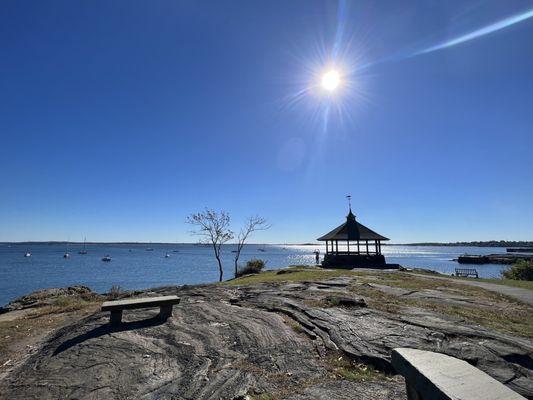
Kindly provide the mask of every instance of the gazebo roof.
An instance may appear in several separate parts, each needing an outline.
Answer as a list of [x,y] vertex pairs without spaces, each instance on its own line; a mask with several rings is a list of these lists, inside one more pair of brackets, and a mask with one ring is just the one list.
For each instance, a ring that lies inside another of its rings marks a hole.
[[335,240],[374,240],[387,241],[389,239],[375,232],[356,221],[355,216],[350,209],[346,222],[316,240],[318,241]]

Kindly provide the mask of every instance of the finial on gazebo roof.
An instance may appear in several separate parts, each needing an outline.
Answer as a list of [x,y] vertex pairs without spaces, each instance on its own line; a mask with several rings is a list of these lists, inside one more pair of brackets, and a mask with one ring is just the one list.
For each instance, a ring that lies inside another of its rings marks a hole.
[[353,217],[355,220],[355,216],[352,212],[351,207],[351,197],[352,197],[351,195],[347,195],[346,198],[348,199],[349,209],[349,213],[347,217],[350,218],[348,217]]

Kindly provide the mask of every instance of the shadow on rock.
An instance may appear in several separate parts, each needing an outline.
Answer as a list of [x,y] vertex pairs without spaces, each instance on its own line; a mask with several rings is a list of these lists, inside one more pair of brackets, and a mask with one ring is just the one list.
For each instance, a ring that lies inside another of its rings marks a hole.
[[166,321],[157,316],[152,318],[146,319],[139,321],[123,322],[118,325],[112,325],[108,323],[95,328],[87,332],[67,340],[58,346],[51,356],[55,356],[73,347],[82,343],[87,340],[97,338],[111,333],[127,331],[143,328],[158,326],[164,324]]

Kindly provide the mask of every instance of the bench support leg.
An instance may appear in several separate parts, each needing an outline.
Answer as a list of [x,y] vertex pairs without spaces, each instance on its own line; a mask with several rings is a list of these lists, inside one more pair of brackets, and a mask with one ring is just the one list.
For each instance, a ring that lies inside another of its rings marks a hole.
[[172,305],[164,305],[160,307],[160,309],[159,318],[162,320],[166,320],[170,317],[172,316]]
[[122,315],[122,310],[117,310],[115,311],[111,311],[110,317],[110,321],[111,325],[117,325],[121,323]]
[[407,399],[410,400],[423,400],[419,393],[416,390],[413,385],[409,384],[406,380],[406,387]]

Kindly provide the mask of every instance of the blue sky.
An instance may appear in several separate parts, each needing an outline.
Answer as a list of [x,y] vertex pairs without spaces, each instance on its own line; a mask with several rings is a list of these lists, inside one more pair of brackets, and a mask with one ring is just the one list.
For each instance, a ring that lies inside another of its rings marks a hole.
[[[207,207],[230,211],[236,230],[247,215],[260,214],[270,220],[273,228],[254,237],[257,242],[309,242],[342,222],[347,210],[345,195],[353,195],[353,208],[360,221],[396,242],[508,239],[533,240],[533,51],[532,1],[429,1],[234,1],[2,1],[0,5],[0,240],[87,240],[98,241],[194,241],[185,222],[187,215]],[[329,67],[341,71],[341,83],[337,92],[329,95],[314,86]],[[512,23],[497,24],[514,16],[523,16]]]

